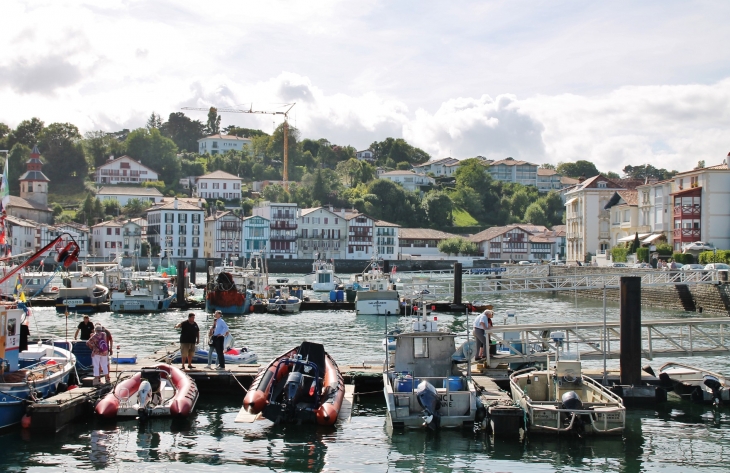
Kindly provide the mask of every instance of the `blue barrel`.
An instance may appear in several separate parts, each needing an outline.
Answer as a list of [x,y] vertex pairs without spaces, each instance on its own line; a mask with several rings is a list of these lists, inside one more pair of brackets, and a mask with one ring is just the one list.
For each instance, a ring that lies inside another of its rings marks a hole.
[[339,302],[344,302],[344,291],[342,290],[337,290],[336,293],[336,301]]
[[451,376],[444,380],[444,388],[448,388],[449,391],[463,391],[463,379],[459,376]]
[[330,302],[336,302],[337,299],[336,292],[335,290],[331,290],[330,293]]
[[399,377],[396,379],[395,392],[411,392],[413,389],[413,380],[411,376],[407,376],[403,377]]

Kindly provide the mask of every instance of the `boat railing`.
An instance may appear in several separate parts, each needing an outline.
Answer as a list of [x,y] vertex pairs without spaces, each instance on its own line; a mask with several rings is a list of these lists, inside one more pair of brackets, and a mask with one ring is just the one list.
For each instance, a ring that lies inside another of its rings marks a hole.
[[[439,399],[442,404],[439,412],[441,415],[450,416],[451,404],[451,398],[454,394],[459,395],[470,396],[471,392],[469,388],[470,379],[464,379],[464,384],[467,389],[454,391],[450,389],[449,376],[440,377],[434,376],[415,377],[413,371],[402,371],[388,370],[389,377],[391,382],[391,388],[395,387],[396,382],[400,376],[411,376],[411,391],[396,391],[393,389],[393,394],[407,394],[414,395],[418,386],[421,381],[426,381],[432,385],[436,390]],[[433,382],[440,382],[443,387],[439,388]],[[446,399],[442,398],[442,394],[446,396]],[[445,406],[446,410],[445,415],[443,410]]]
[[[172,381],[172,373],[163,369],[155,367],[143,367],[138,370],[130,370],[118,371],[117,374],[116,380],[113,385],[111,391],[115,398],[119,399],[120,403],[128,402],[131,397],[127,388],[121,388],[120,393],[116,393],[119,383],[131,378],[143,370],[146,372],[155,372],[161,374],[161,378],[169,381],[168,385],[173,389],[173,398],[177,393],[177,388]],[[152,394],[159,393],[161,401],[165,401],[162,398],[162,383],[160,386],[160,391],[153,392]],[[123,391],[128,391],[125,398],[120,397]]]

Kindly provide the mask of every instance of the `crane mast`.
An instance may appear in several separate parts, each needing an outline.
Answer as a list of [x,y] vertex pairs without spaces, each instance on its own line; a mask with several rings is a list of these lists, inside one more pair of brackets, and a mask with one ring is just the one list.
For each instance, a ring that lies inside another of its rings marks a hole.
[[[282,176],[284,188],[288,190],[288,115],[290,111],[297,103],[284,104],[284,106],[288,108],[284,111],[276,111],[254,110],[252,103],[248,110],[244,109],[226,108],[219,108],[215,107],[217,112],[228,113],[242,113],[261,114],[282,115],[284,116],[283,129],[283,163]],[[189,107],[183,107],[182,110],[209,111],[211,108]]]

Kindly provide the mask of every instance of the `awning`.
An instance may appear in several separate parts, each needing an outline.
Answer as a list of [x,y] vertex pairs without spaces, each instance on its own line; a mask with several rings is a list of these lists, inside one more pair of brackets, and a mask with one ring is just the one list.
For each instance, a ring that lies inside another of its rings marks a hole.
[[[636,236],[636,234],[621,238],[616,241],[620,242],[629,242],[634,240]],[[644,233],[646,234],[640,234],[638,235],[640,240],[652,234]]]
[[664,235],[662,234],[653,234],[641,240],[641,243],[651,243],[660,238]]
[[566,201],[565,205],[568,205],[572,203],[577,200],[577,197],[573,197],[575,198],[570,199],[567,201]]

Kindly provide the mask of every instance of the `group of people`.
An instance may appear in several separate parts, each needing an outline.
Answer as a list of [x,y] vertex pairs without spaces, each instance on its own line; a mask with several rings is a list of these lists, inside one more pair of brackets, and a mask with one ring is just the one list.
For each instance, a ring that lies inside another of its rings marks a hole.
[[109,366],[109,356],[113,355],[113,338],[111,332],[100,324],[91,322],[89,315],[84,315],[82,320],[79,324],[74,335],[74,340],[79,339],[86,342],[87,347],[91,348],[93,372],[94,377],[93,384],[96,385],[100,384],[102,374],[105,378],[106,383],[110,383]]
[[[192,369],[196,368],[192,364],[196,349],[199,342],[200,329],[195,320],[195,314],[191,312],[186,320],[177,324],[175,327],[180,329],[180,345],[182,369]],[[213,353],[215,349],[217,360],[217,370],[225,370],[224,343],[225,339],[229,334],[229,327],[223,319],[221,311],[215,311],[213,323],[208,332],[209,341],[208,362],[206,369],[212,369]]]

